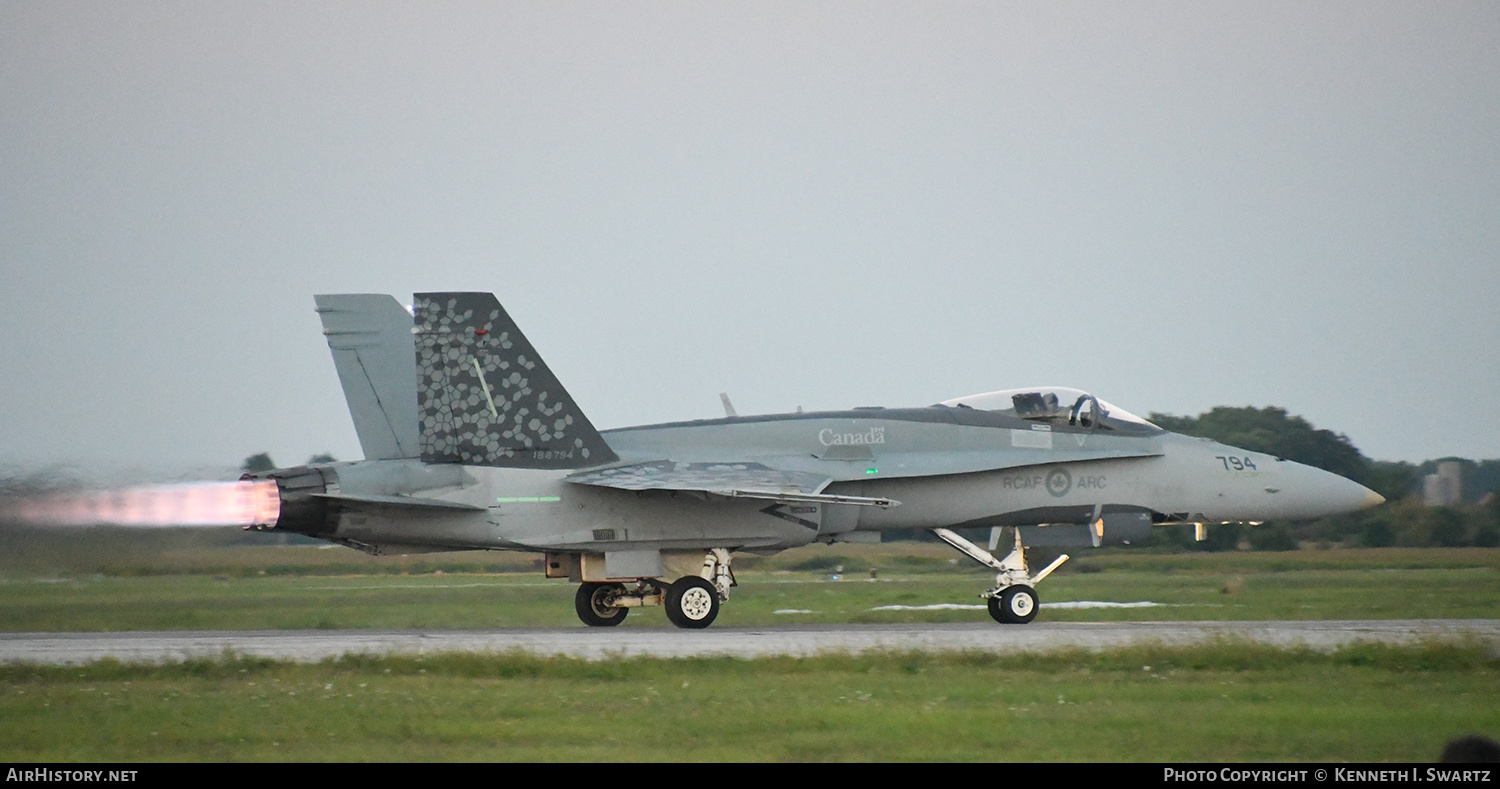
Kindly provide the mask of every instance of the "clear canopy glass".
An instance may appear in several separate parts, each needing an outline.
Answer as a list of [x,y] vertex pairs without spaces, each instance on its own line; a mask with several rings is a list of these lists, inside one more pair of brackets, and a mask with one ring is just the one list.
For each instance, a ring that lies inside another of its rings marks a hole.
[[977,394],[944,401],[940,405],[952,407],[964,407],[1002,413],[1033,421],[1051,424],[1089,426],[1099,423],[1121,422],[1156,427],[1146,420],[1080,390],[1064,387],[1034,387]]

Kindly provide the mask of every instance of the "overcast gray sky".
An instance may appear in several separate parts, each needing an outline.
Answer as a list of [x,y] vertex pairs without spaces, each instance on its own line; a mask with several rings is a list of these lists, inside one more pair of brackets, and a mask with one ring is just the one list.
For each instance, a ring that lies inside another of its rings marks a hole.
[[1075,385],[1132,411],[1195,414],[1216,405],[1278,405],[1349,437],[1373,458],[1500,457],[1500,5],[1493,2],[1004,3],[880,2],[626,3],[0,2],[0,462],[227,466],[261,450],[288,466],[324,450],[349,460],[360,453],[313,307],[313,293],[493,290],[598,427],[721,415],[717,392],[728,391],[741,413],[935,402],[964,394],[1029,385]]

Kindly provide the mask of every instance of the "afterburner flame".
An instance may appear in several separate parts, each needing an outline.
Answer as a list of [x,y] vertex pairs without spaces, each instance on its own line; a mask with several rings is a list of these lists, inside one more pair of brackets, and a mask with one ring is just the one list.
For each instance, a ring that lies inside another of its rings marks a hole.
[[234,482],[200,482],[97,491],[71,491],[17,497],[0,503],[0,518],[32,525],[73,526],[109,525],[140,527],[205,526],[238,526],[253,528],[274,526],[279,516],[280,502],[277,484],[271,480]]

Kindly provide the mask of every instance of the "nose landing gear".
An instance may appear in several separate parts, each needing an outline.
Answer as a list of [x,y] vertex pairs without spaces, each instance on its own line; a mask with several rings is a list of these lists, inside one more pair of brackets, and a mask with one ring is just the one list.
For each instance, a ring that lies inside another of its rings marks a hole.
[[1014,549],[1002,560],[948,529],[939,528],[931,530],[935,536],[976,561],[997,571],[995,586],[979,595],[986,600],[989,612],[996,621],[1003,624],[1026,624],[1034,619],[1040,604],[1034,587],[1070,557],[1064,553],[1035,576],[1029,576],[1019,529],[1015,529]]

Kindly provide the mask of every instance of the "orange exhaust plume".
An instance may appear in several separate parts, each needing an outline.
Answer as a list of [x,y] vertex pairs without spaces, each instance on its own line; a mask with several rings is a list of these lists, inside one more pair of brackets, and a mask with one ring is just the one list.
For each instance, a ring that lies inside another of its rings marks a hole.
[[269,480],[234,482],[203,482],[137,487],[117,490],[60,492],[19,497],[0,502],[0,519],[32,525],[75,526],[109,525],[143,527],[204,526],[241,526],[247,528],[269,528],[274,526],[280,514],[280,499],[276,482]]

